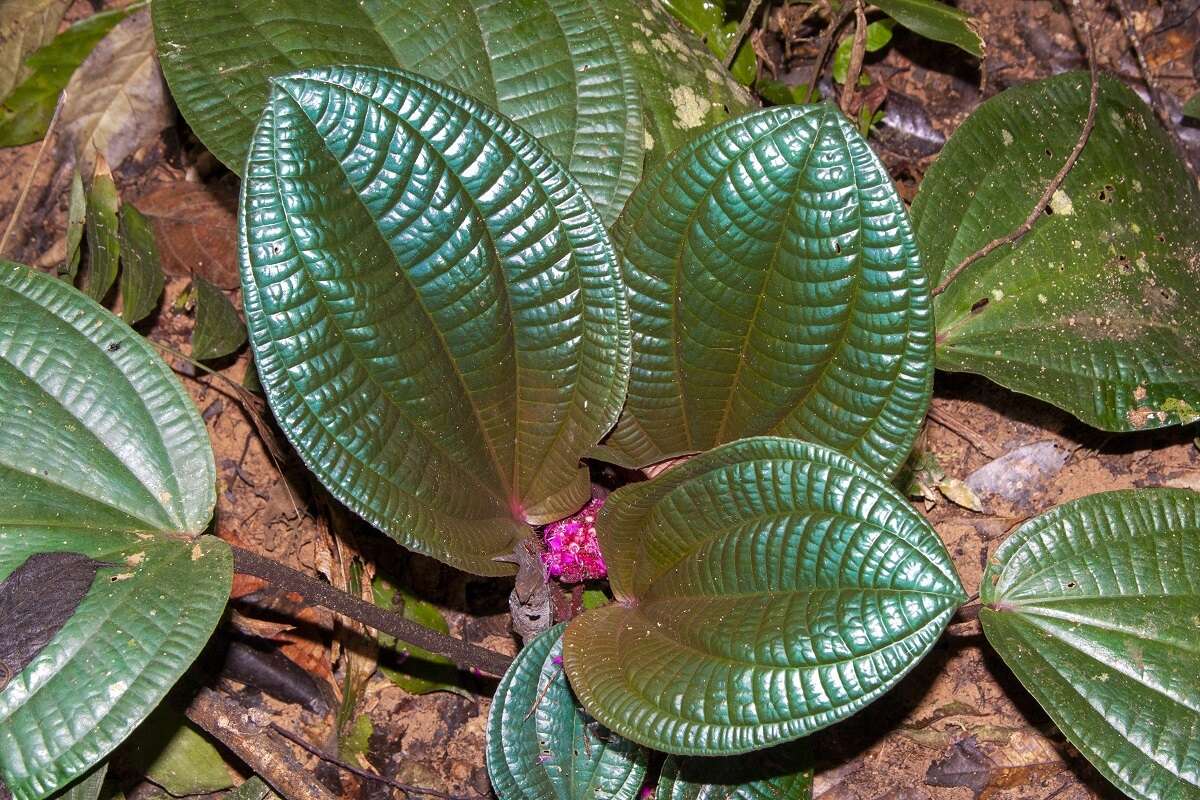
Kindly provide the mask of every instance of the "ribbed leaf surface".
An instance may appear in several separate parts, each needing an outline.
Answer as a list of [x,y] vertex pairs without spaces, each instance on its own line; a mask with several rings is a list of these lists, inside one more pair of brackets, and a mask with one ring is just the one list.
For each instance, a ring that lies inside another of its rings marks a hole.
[[644,745],[677,754],[718,755],[743,752],[794,739],[849,716],[890,688],[927,653],[964,597],[948,554],[930,526],[887,481],[832,450],[790,439],[763,437],[738,441],[703,454],[649,482],[627,486],[610,496],[597,524],[616,603],[586,612],[571,622],[564,640],[565,665],[572,685],[585,708],[610,729]]
[[646,773],[648,754],[643,748],[605,731],[581,709],[570,689],[561,664],[563,624],[534,638],[519,654],[497,688],[488,718],[487,764],[494,789],[500,800],[635,800]]
[[451,85],[495,108],[537,137],[581,181],[608,223],[616,216],[641,174],[643,135],[641,101],[628,52],[600,10],[584,0],[374,0],[314,4],[308,0],[158,0],[153,9],[159,53],[173,96],[187,120],[205,144],[233,170],[241,170],[249,151],[254,127],[268,99],[270,78],[305,68],[352,63],[406,68]]
[[[1200,296],[1195,289],[1200,273],[1200,191],[1149,108],[1131,91],[1113,79],[1102,78],[1096,125],[1079,159],[1030,233],[1014,247],[1002,246],[961,273],[935,303],[938,330],[937,367],[980,373],[1007,387],[1046,400],[1105,430],[1121,431],[1189,422],[1200,408]],[[912,209],[918,238],[933,283],[982,246],[1018,227],[1076,142],[1088,108],[1089,78],[1078,71],[1009,90],[983,104],[953,135],[923,181]]]
[[654,800],[811,800],[813,793],[813,773],[805,742],[758,752],[751,757],[701,758],[682,758],[670,755],[664,762]]
[[889,476],[903,463],[926,410],[932,386],[933,324],[928,288],[905,211],[886,172],[863,139],[832,105],[771,108],[718,126],[675,153],[639,186],[613,232],[623,254],[636,345],[626,409],[602,456],[637,467],[748,436],[772,433],[826,444]]
[[[232,560],[227,547],[214,537],[187,538],[207,527],[215,501],[215,470],[205,428],[190,400],[156,352],[117,318],[64,283],[11,262],[0,262],[0,529],[0,615],[6,625],[0,651],[17,662],[0,666],[0,779],[18,800],[45,796],[80,775],[110,752],[157,704],[207,641],[223,610],[232,579]],[[37,582],[12,576],[31,559],[49,553],[78,553],[73,563],[91,564],[87,572],[51,571]]]
[[1200,797],[1200,656],[1197,634],[1200,617],[1200,579],[1194,566],[1200,558],[1200,493],[1160,489],[1101,493],[1068,503],[1019,527],[998,549],[983,576],[981,618],[986,636],[1075,747],[1126,794],[1147,800],[1191,800]]
[[578,457],[612,426],[627,382],[629,339],[627,313],[616,258],[598,216],[579,187],[530,135],[468,97],[413,74],[369,68],[312,69],[277,80],[248,161],[241,211],[241,254],[247,321],[263,385],[282,426],[313,471],[342,501],[407,546],[482,575],[510,571],[494,561],[535,525],[564,517],[586,503],[591,489]]

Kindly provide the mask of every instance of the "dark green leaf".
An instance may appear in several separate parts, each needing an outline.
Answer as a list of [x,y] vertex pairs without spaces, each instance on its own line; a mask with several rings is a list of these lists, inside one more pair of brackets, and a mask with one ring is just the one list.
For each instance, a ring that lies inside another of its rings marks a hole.
[[330,67],[277,79],[248,163],[241,212],[241,256],[248,323],[263,385],[283,428],[316,475],[341,501],[407,546],[481,575],[511,573],[512,565],[498,563],[531,528],[572,514],[590,498],[590,481],[578,458],[611,426],[619,410],[628,376],[628,314],[615,253],[582,190],[533,138],[496,113],[451,89],[407,72]]
[[[203,646],[222,613],[232,580],[232,561],[227,546],[213,537],[192,538],[208,525],[215,500],[215,467],[205,428],[189,398],[151,346],[118,319],[63,282],[11,262],[0,262],[0,453],[0,581],[8,579],[32,557],[64,552],[105,564],[64,623],[0,692],[0,779],[18,800],[41,798],[70,782],[106,756],[154,707]],[[78,597],[86,572],[60,568],[58,580],[78,576],[71,598]],[[46,602],[49,608],[65,601],[60,597]]]
[[724,0],[662,0],[662,5],[678,20],[698,35],[703,36],[723,25],[726,20],[726,6]]
[[225,796],[225,800],[273,800],[278,797],[268,785],[256,774]]
[[565,664],[572,686],[587,710],[616,733],[645,745],[676,754],[719,755],[747,752],[801,737],[851,715],[888,690],[927,653],[965,597],[948,554],[932,528],[887,481],[832,450],[790,439],[760,436],[713,449],[647,482],[626,486],[610,496],[597,523],[616,602],[574,618],[564,638]]
[[67,282],[74,285],[78,270],[80,258],[80,245],[82,241],[86,219],[87,197],[80,174],[77,170],[73,171],[69,198],[68,221],[66,233],[67,253],[61,272]]
[[[1005,386],[1047,400],[1099,428],[1119,431],[1181,423],[1200,402],[1200,297],[1195,288],[1200,275],[1200,191],[1147,106],[1119,82],[1102,77],[1096,125],[1080,157],[1033,230],[1014,247],[1005,245],[965,269],[935,301],[938,330],[937,367],[980,373]],[[937,283],[968,255],[1019,226],[1075,144],[1087,110],[1089,78],[1083,73],[1069,73],[1007,91],[983,104],[955,133],[924,180],[913,207],[918,239],[933,283]]]
[[127,746],[121,750],[123,758],[136,773],[140,774],[175,797],[208,794],[230,788],[234,783],[223,758],[214,745],[177,709],[168,703],[159,707],[131,736]]
[[1200,119],[1200,91],[1190,97],[1184,104],[1182,108],[1182,113],[1186,116],[1196,119]]
[[127,15],[128,9],[116,9],[92,15],[75,23],[27,58],[24,65],[31,73],[0,103],[0,147],[20,145],[39,140],[43,137],[52,118],[59,96],[74,72],[98,42],[117,23]]
[[672,151],[685,144],[707,126],[757,108],[757,103],[745,88],[740,86],[706,46],[689,31],[676,24],[659,0],[599,0],[598,7],[606,10],[613,27],[631,56],[636,83],[640,89],[645,116],[645,157],[648,170],[661,163]]
[[654,800],[811,800],[813,792],[812,758],[808,756],[808,742],[798,742],[755,753],[752,758],[738,757],[714,758],[684,758],[670,756],[665,760]]
[[1104,775],[1129,796],[1146,800],[1180,800],[1200,797],[1200,655],[1196,633],[1200,618],[1200,578],[1194,566],[1200,555],[1200,493],[1161,489],[1107,492],[1068,503],[1017,528],[993,556],[982,579],[981,618],[986,635],[1024,685],[1035,696],[1070,741]]
[[978,58],[983,58],[985,44],[978,31],[978,23],[966,13],[936,0],[872,0],[873,5],[913,32],[932,40],[952,44]]
[[[758,61],[753,48],[750,44],[749,37],[743,37],[736,56],[728,69],[729,74],[739,83],[746,87],[753,84],[758,72]],[[738,21],[729,21],[708,34],[707,40],[710,49],[723,64],[729,49],[733,45],[739,25]]]
[[100,162],[87,193],[85,221],[89,259],[84,286],[85,293],[98,303],[103,301],[116,280],[120,255],[120,248],[118,214],[119,200],[116,187],[108,168]]
[[245,343],[247,336],[246,328],[230,300],[224,292],[203,278],[195,276],[192,283],[195,303],[195,325],[192,336],[192,357],[198,360],[211,360],[226,356],[234,352]]
[[90,772],[74,781],[71,785],[53,795],[53,800],[98,800],[101,792],[108,767],[107,761],[93,768]]
[[646,771],[647,751],[602,729],[582,710],[571,691],[561,664],[563,624],[541,633],[520,652],[498,686],[488,718],[487,766],[499,800],[633,800],[638,796]]
[[126,205],[120,212],[120,241],[122,264],[120,287],[122,298],[122,318],[131,325],[146,317],[156,309],[164,286],[164,277],[154,232],[150,224],[136,208]]
[[[400,657],[400,663],[390,667],[386,654],[381,653],[379,670],[387,678],[410,694],[424,694],[436,691],[448,691],[471,696],[455,683],[461,674],[451,659],[416,646],[400,642],[390,635],[378,633],[377,638],[381,646],[397,653]],[[449,634],[449,625],[440,611],[433,605],[405,592],[398,592],[393,584],[377,576],[372,584],[376,604],[390,610],[399,610],[403,617],[443,634]]]
[[638,467],[748,436],[771,433],[815,441],[843,451],[868,466],[891,475],[903,463],[924,415],[932,388],[933,324],[928,288],[904,207],[885,170],[856,131],[833,105],[771,108],[718,126],[676,153],[641,184],[613,230],[623,255],[636,345],[627,403],[618,425],[597,456]]
[[308,0],[160,0],[153,5],[157,39],[166,76],[183,114],[205,144],[233,170],[243,169],[257,118],[268,101],[269,78],[304,68],[350,63],[410,69],[470,94],[525,128],[573,172],[609,223],[613,220],[640,176],[643,140],[641,103],[630,59],[600,11],[584,0],[372,0],[314,5]]

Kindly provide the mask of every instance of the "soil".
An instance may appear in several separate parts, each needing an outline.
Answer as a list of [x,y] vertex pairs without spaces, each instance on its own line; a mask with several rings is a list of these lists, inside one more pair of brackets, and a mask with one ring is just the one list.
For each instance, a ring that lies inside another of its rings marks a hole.
[[[811,739],[817,773],[816,796],[825,800],[933,800],[1119,797],[1068,744],[983,640],[977,622],[955,625],[923,663],[894,690],[862,713]],[[183,359],[168,355],[209,426],[220,477],[216,534],[345,587],[348,560],[356,556],[409,592],[439,607],[454,634],[507,653],[517,649],[508,627],[508,581],[471,577],[409,552],[345,514],[330,513],[331,502],[306,474],[261,405],[250,404],[225,381],[241,382],[250,362],[246,351],[215,365],[223,379],[199,373]],[[969,593],[977,589],[983,565],[1005,535],[1019,521],[1073,498],[1104,490],[1148,486],[1200,487],[1200,450],[1189,427],[1115,436],[1089,428],[1061,411],[973,376],[938,374],[933,405],[937,415],[975,441],[929,420],[922,442],[950,477],[965,479],[997,457],[1034,444],[1031,457],[976,483],[985,513],[972,512],[942,498],[922,509],[949,548]],[[261,644],[265,640],[310,677],[291,684],[296,702],[285,702],[253,685],[233,684],[241,699],[322,747],[336,741],[335,713],[349,672],[369,672],[357,710],[372,722],[366,748],[346,756],[357,765],[398,780],[466,797],[491,797],[484,761],[485,721],[494,682],[460,675],[461,693],[411,694],[374,669],[375,657],[355,631],[336,627],[330,613],[303,607],[253,579],[239,577],[234,590],[235,629]],[[901,31],[883,56],[867,58],[867,71],[888,93],[885,122],[871,140],[909,201],[942,142],[981,100],[1015,84],[1085,65],[1083,52],[1060,5],[1049,0],[964,0],[958,5],[978,18],[989,49],[982,65],[959,52]],[[227,289],[240,308],[239,292],[233,288],[235,181],[196,141],[182,121],[114,170],[125,202],[147,199],[165,225],[194,214],[204,227],[158,228],[172,275],[159,311],[137,329],[173,350],[188,351],[193,313],[175,303],[195,270]],[[64,258],[68,163],[52,144],[35,172],[37,144],[0,152],[0,172],[11,177],[0,190],[0,219],[8,221],[27,177],[32,190],[6,256],[48,268]],[[1200,0],[1129,1],[1149,59],[1174,109],[1196,90]],[[783,80],[804,80],[815,46],[804,26],[791,42],[781,34],[802,4],[773,11],[758,44]],[[1111,10],[1095,22],[1098,64],[1146,94],[1118,19]],[[391,796],[393,789],[347,775],[299,750],[295,753],[337,793],[365,798]],[[1184,124],[1178,130],[1194,159],[1200,156],[1200,129]],[[68,18],[91,14],[92,3],[78,0]],[[144,786],[131,788],[131,797],[154,793]],[[172,185],[181,199],[173,208]]]

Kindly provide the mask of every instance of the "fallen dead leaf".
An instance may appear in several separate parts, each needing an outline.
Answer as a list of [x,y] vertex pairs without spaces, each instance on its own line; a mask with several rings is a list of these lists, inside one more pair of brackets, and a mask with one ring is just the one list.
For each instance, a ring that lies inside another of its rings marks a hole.
[[162,257],[163,268],[167,274],[178,276],[200,276],[222,289],[231,290],[239,286],[236,246],[236,192],[229,188],[179,181],[156,185],[134,204],[138,210],[152,222]]

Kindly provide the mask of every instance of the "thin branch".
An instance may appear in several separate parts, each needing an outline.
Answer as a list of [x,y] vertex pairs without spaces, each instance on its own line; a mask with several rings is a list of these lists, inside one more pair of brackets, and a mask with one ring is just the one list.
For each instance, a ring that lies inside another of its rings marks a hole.
[[453,795],[437,790],[401,783],[387,777],[357,767],[323,752],[319,748],[273,722],[271,722],[270,729],[316,757],[363,779],[387,785],[400,791],[407,795],[424,795],[449,800],[467,800],[459,796]]
[[1090,75],[1090,90],[1088,112],[1077,142],[1062,166],[1047,186],[1023,223],[1007,235],[995,239],[964,259],[949,272],[932,292],[935,297],[943,292],[967,268],[1003,245],[1016,243],[1032,229],[1055,193],[1077,161],[1087,142],[1095,123],[1097,109],[1099,81],[1094,49],[1094,41],[1090,21],[1087,14],[1081,11],[1079,0],[1072,0],[1072,5],[1080,14]]
[[66,97],[66,90],[60,96],[45,134],[42,139],[35,157],[33,164],[28,173],[9,221],[0,240],[0,257],[4,253],[10,237],[22,213],[27,197],[40,165],[47,144],[52,137],[57,122]]
[[186,710],[186,717],[224,745],[287,800],[337,800],[316,779],[314,774],[296,761],[291,752],[281,743],[266,735],[264,730],[250,719],[250,712],[225,695],[214,690],[205,688],[201,690]]
[[723,64],[726,69],[730,68],[743,41],[763,0],[751,0],[741,20],[723,60]]
[[236,546],[231,546],[237,572],[264,579],[277,587],[300,595],[309,601],[403,641],[449,658],[460,668],[476,670],[501,677],[511,663],[511,658],[501,653],[438,632],[335,589],[322,581],[289,568],[277,562]]
[[982,454],[992,459],[1000,457],[1002,452],[950,412],[931,406],[927,413],[929,419],[954,433]]
[[840,105],[844,113],[850,115],[850,104],[853,99],[865,57],[867,26],[866,13],[862,0],[855,0],[854,5],[855,21],[855,30],[850,60],[846,77],[842,90]]
[[819,97],[817,93],[817,86],[823,66],[828,57],[833,42],[837,32],[845,23],[853,12],[853,8],[848,4],[843,4],[841,11],[836,18],[832,20],[829,26],[823,34],[816,59],[813,65],[808,82],[808,89],[805,100],[812,103],[814,96]]

